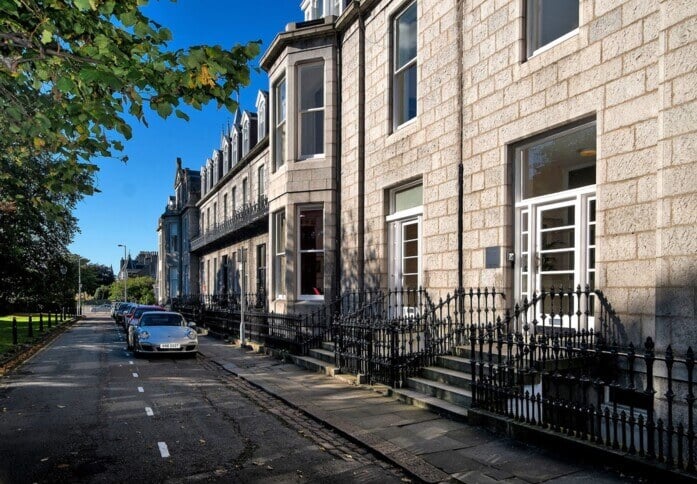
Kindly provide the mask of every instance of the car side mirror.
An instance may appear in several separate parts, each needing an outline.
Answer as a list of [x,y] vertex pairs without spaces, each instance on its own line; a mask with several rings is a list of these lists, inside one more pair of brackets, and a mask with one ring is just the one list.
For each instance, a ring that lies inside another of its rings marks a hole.
[[194,328],[198,325],[194,322],[188,322],[187,325],[190,328]]

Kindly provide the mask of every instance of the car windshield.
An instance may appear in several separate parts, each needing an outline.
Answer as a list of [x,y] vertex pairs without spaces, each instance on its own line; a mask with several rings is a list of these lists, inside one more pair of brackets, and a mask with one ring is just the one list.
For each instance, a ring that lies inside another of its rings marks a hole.
[[161,309],[157,308],[140,308],[135,311],[134,316],[135,317],[139,318],[144,312],[151,311],[162,311]]
[[180,315],[174,314],[150,314],[142,317],[141,322],[142,326],[184,326],[184,321]]

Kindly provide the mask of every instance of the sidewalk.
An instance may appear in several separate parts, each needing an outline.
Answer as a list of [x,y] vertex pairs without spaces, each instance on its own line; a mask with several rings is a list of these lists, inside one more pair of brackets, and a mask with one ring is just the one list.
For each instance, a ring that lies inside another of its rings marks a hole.
[[444,418],[434,413],[401,403],[366,386],[353,386],[339,379],[307,371],[289,363],[209,337],[200,337],[200,352],[228,371],[261,388],[327,425],[343,435],[378,454],[402,468],[417,480],[428,482],[462,482],[471,483],[510,482],[591,482],[595,483],[628,482],[617,473],[600,469],[590,463],[583,462],[491,433],[487,430]]

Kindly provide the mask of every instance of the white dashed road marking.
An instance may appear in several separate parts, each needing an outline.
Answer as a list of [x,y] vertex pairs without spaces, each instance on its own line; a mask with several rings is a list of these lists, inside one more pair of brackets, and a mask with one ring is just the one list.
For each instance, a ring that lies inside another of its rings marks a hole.
[[138,373],[135,372],[133,373],[132,374],[134,378],[138,378]]
[[133,361],[129,361],[129,365],[133,365],[135,363]]
[[153,411],[151,407],[145,407],[145,411],[147,416],[154,416],[154,415]]
[[170,457],[170,455],[167,446],[165,442],[158,442],[158,445],[162,458],[166,458]]
[[144,392],[144,388],[142,387],[138,387],[138,392],[142,393]]

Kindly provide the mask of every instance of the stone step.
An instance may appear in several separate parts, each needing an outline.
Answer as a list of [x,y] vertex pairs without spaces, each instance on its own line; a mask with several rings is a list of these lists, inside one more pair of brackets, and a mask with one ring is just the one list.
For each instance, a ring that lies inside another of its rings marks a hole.
[[321,345],[321,349],[333,352],[335,351],[335,344],[336,343],[332,342],[323,341]]
[[321,360],[328,363],[333,365],[335,361],[335,352],[324,349],[318,348],[313,348],[309,350],[309,356],[310,356],[316,359]]
[[422,369],[421,376],[426,379],[464,389],[471,390],[472,377],[470,373],[463,372],[446,368],[439,366],[430,366]]
[[446,402],[464,407],[470,407],[472,400],[472,395],[469,389],[459,387],[419,377],[407,378],[407,387],[417,391],[428,396],[435,397]]
[[288,357],[295,365],[313,372],[324,374],[349,384],[354,385],[358,385],[358,378],[354,375],[341,373],[340,369],[336,368],[334,365],[322,360],[308,356],[289,355]]
[[469,359],[457,356],[438,356],[437,359],[437,365],[445,368],[470,374],[471,370],[471,363]]
[[467,408],[433,397],[412,389],[406,388],[401,388],[397,389],[388,387],[386,394],[393,397],[402,402],[416,407],[425,409],[454,420],[466,421],[468,414]]

